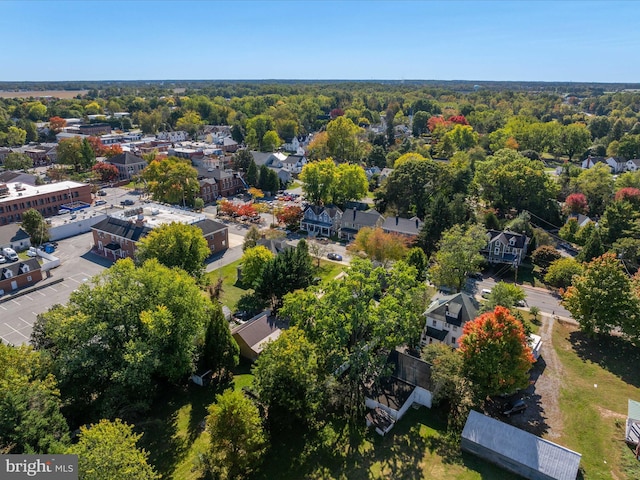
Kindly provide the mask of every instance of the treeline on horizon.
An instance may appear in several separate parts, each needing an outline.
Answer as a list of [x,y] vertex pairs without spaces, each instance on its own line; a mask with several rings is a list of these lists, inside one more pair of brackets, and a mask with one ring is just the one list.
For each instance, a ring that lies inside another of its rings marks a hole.
[[[438,88],[461,92],[478,90],[501,91],[540,91],[581,95],[595,95],[613,91],[630,90],[640,90],[640,83],[584,82],[504,81],[444,80],[418,80],[414,79],[394,80],[375,80],[336,79],[326,80],[302,79],[218,80],[138,80],[64,81],[10,81],[0,82],[0,91],[12,92],[58,90],[68,91],[116,88],[146,90],[183,88],[196,90],[205,89],[232,89],[235,95],[240,95],[235,89],[248,89],[252,94],[267,93],[293,93],[298,88],[310,87],[314,88],[338,86],[345,89],[360,89],[368,85],[410,91],[425,87]],[[278,87],[276,91],[270,90],[269,86]]]

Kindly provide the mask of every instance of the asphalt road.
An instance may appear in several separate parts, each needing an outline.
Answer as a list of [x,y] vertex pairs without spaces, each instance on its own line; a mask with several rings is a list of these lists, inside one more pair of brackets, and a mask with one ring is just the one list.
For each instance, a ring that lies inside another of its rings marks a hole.
[[[564,317],[570,318],[571,314],[560,304],[560,299],[549,291],[541,288],[536,288],[523,285],[519,285],[525,290],[527,307],[536,306],[543,312]],[[482,289],[491,289],[497,282],[491,278],[486,278],[482,281],[468,280],[466,289],[478,295],[479,295]]]

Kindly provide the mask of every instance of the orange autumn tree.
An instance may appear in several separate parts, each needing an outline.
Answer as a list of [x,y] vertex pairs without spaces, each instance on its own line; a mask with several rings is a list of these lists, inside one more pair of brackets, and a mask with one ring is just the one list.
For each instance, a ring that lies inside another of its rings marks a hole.
[[492,311],[484,314],[472,321],[465,324],[462,336],[459,341],[460,348],[468,378],[474,383],[481,398],[497,394],[510,393],[518,389],[527,387],[529,380],[529,372],[534,360],[522,323],[513,316],[507,308],[499,306]]
[[380,228],[364,227],[360,229],[353,242],[347,249],[357,253],[361,252],[365,253],[367,257],[384,265],[391,261],[396,261],[405,257],[408,251],[408,239],[399,235],[385,232]]

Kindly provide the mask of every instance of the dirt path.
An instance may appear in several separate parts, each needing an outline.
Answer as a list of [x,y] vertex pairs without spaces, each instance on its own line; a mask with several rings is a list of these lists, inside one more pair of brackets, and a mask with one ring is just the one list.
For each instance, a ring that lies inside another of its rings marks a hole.
[[540,400],[544,410],[545,421],[548,427],[548,431],[546,437],[552,440],[561,436],[563,429],[563,425],[562,414],[559,407],[559,401],[560,389],[562,385],[563,367],[553,347],[552,340],[553,328],[556,321],[553,316],[543,313],[541,318],[542,324],[539,333],[542,339],[542,358],[545,363],[545,367],[544,371],[537,380],[535,386],[535,393],[541,396]]

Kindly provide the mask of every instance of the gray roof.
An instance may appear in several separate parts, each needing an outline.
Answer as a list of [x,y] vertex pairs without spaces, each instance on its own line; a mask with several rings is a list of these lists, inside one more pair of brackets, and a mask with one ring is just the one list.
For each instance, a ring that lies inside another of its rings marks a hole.
[[238,336],[243,339],[248,346],[253,347],[279,331],[286,329],[286,323],[271,315],[271,311],[267,310],[255,316],[243,324],[232,329],[231,333]]
[[350,209],[352,210],[345,211],[342,218],[343,222],[352,223],[359,225],[363,227],[375,227],[380,220],[383,219],[382,215],[374,209],[363,211],[355,209]]
[[144,159],[133,154],[129,152],[124,152],[124,153],[116,155],[108,159],[107,163],[113,164],[126,165],[138,164],[142,163],[146,164],[147,163]]
[[295,164],[301,161],[304,157],[301,155],[290,155],[282,162],[284,163],[291,164]]
[[319,205],[308,205],[306,209],[311,209],[314,213],[317,216],[321,215],[323,211],[326,211],[330,218],[334,218],[336,214],[342,213],[342,211],[337,207],[330,205],[325,206]]
[[463,292],[442,297],[433,302],[424,313],[428,317],[454,325],[461,326],[467,322],[475,319],[478,314],[479,308],[478,302],[471,296]]
[[382,229],[388,232],[406,235],[418,235],[424,223],[416,217],[408,219],[396,216],[386,218],[382,226]]
[[31,237],[17,224],[7,224],[9,225],[0,226],[0,247],[4,246],[8,246],[12,243],[17,241],[29,239]]
[[151,228],[146,226],[139,226],[134,222],[119,219],[112,217],[107,217],[107,218],[99,222],[92,227],[92,229],[105,232],[109,234],[121,237],[136,242],[146,235],[151,231]]
[[20,270],[24,265],[28,266],[29,271],[40,270],[41,267],[38,261],[34,257],[24,261],[16,262],[6,266],[0,266],[0,278],[4,278],[4,272],[7,270],[11,271],[13,276],[17,276],[21,274]]
[[507,230],[503,231],[491,230],[487,230],[490,237],[489,244],[497,240],[506,245],[509,245],[509,241],[513,238],[515,240],[515,244],[510,246],[522,249],[528,239],[526,236],[518,233]]
[[484,449],[503,457],[517,469],[519,464],[540,472],[548,478],[559,480],[575,480],[579,469],[581,454],[507,424],[494,419],[472,410],[469,415],[462,434],[462,448],[466,449],[468,443],[479,445]]
[[277,255],[287,249],[295,248],[288,243],[286,238],[282,239],[261,239],[257,240],[256,245],[263,246],[269,250],[275,255]]
[[0,183],[18,182],[34,186],[36,181],[36,176],[27,173],[11,171],[7,170],[7,171],[0,172]]
[[207,218],[198,222],[192,224],[202,230],[204,236],[206,236],[219,231],[228,229],[226,225]]
[[250,151],[254,161],[258,167],[265,165],[272,154],[272,152],[266,152]]

